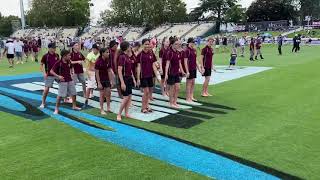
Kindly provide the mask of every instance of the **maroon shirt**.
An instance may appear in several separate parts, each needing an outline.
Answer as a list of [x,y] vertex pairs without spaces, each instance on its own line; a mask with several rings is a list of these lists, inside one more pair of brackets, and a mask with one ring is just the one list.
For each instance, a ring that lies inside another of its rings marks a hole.
[[72,81],[71,72],[71,63],[69,62],[64,63],[61,59],[60,61],[56,62],[56,63],[53,68],[53,71],[57,74],[64,77],[64,81],[62,82],[68,82]]
[[34,41],[32,45],[32,51],[34,52],[38,52],[38,45],[36,41]]
[[201,54],[202,55],[204,56],[203,63],[204,68],[210,69],[212,68],[213,58],[213,49],[211,47],[207,46],[203,48]]
[[126,77],[132,77],[133,69],[133,62],[134,64],[133,60],[128,57],[129,56],[125,54],[121,54],[119,57],[118,65],[123,67],[123,76]]
[[99,72],[100,82],[105,81],[110,81],[109,74],[108,75],[108,70],[112,68],[111,65],[110,61],[112,60],[105,60],[101,57],[99,57],[96,62],[95,65],[95,69],[100,71]]
[[185,52],[185,58],[188,58],[188,67],[189,71],[193,71],[197,69],[196,59],[197,57],[197,51],[194,49],[190,47],[188,47]]
[[114,59],[116,54],[116,50],[114,50],[110,49],[110,53],[111,65],[112,69],[115,73],[116,75],[117,73],[117,66],[114,62]]
[[137,58],[134,52],[132,50],[132,55],[133,56],[129,57],[132,62],[133,62],[132,72],[134,76],[135,78],[137,74],[136,68],[137,70],[138,61],[137,63]]
[[48,53],[44,55],[41,60],[41,63],[45,65],[45,70],[48,76],[53,76],[50,72],[52,68],[53,68],[57,61],[58,63],[59,59],[59,55],[55,53],[56,54],[52,54]]
[[29,49],[29,44],[28,43],[24,43],[23,49],[25,53],[28,53],[30,48]]
[[[85,58],[81,52],[72,52],[71,55],[71,61],[84,61],[85,59]],[[76,74],[80,74],[84,73],[82,64],[80,64],[76,63],[78,64],[73,64],[74,72]]]
[[159,53],[159,58],[162,58],[162,63],[161,61],[162,65],[163,74],[165,74],[166,62],[167,62],[166,59],[167,55],[170,50],[170,48],[164,49],[166,48],[161,48],[160,52]]
[[168,75],[173,76],[179,75],[180,69],[180,65],[179,67],[181,60],[182,58],[183,60],[183,54],[181,52],[177,51],[175,51],[171,49],[166,59],[168,60],[166,61],[170,61],[170,63]]
[[141,77],[144,78],[149,78],[153,77],[153,63],[157,61],[156,58],[155,54],[151,51],[147,52],[142,51],[138,56],[137,59],[138,63],[140,63],[141,67]]

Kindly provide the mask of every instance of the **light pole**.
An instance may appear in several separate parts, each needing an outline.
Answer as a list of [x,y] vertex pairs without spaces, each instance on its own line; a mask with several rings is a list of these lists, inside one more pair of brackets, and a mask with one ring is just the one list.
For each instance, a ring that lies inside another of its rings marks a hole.
[[20,0],[20,4],[21,18],[21,23],[22,29],[25,29],[26,24],[25,23],[25,18],[24,9],[23,0]]

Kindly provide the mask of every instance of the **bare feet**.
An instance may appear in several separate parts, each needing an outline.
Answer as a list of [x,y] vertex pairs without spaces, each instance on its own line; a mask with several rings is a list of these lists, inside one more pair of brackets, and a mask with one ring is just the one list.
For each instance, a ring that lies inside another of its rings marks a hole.
[[77,111],[81,111],[81,108],[77,107],[73,107],[72,109]]
[[208,94],[202,93],[202,95],[200,96],[204,97],[208,97]]
[[39,107],[40,109],[44,109],[45,108],[45,104],[41,104]]
[[198,100],[194,98],[192,98],[192,101],[197,102]]
[[53,114],[57,115],[58,113],[59,115],[59,111],[56,109]]
[[117,121],[122,121],[122,119],[121,115],[117,115]]
[[106,115],[107,113],[103,110],[101,111],[100,112],[101,115]]
[[128,114],[127,113],[126,118],[128,118],[132,119],[132,116]]

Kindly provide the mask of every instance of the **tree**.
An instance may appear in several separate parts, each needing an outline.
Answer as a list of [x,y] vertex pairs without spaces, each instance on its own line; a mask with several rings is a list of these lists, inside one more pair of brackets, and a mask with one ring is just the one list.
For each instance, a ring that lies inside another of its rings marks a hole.
[[200,0],[199,7],[203,13],[210,13],[210,16],[214,18],[216,21],[216,32],[220,32],[220,26],[223,21],[223,19],[226,14],[226,13],[228,10],[229,9],[235,5],[238,0]]
[[242,23],[246,22],[247,18],[246,14],[246,10],[244,7],[243,9],[241,5],[235,5],[233,6],[229,9],[228,9],[226,13],[225,18],[224,18],[226,23]]
[[16,16],[9,16],[5,17],[1,15],[1,12],[0,15],[0,36],[7,37],[9,37],[13,32],[12,21],[20,21],[20,19]]
[[247,14],[249,23],[250,22],[267,21],[288,20],[296,20],[297,14],[297,10],[293,4],[295,2],[292,0],[255,0],[248,9],[246,14]]
[[301,20],[303,21],[306,15],[307,16],[311,16],[315,19],[320,19],[320,1],[318,0],[299,0],[300,12]]
[[121,23],[138,26],[145,25],[149,25],[156,26],[168,22],[182,22],[186,20],[186,4],[179,0],[156,0],[158,1],[150,0],[111,0],[111,9],[107,10],[100,14],[101,18],[100,24],[109,25],[117,25]]
[[29,26],[37,27],[41,27],[45,26],[49,27],[64,26],[82,26],[86,25],[89,21],[90,11],[89,4],[90,6],[89,0],[33,0],[31,5],[31,9],[27,13],[27,22]]

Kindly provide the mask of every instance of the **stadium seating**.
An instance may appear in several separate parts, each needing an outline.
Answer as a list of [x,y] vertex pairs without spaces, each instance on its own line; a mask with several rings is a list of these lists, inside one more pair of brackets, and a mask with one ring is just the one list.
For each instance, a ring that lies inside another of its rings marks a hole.
[[168,25],[164,25],[159,27],[158,27],[150,31],[139,38],[141,40],[147,38],[151,38],[157,36],[161,33],[165,31],[171,27]]
[[129,28],[128,33],[123,37],[128,41],[133,41],[137,40],[142,33],[144,29],[145,28]]
[[212,28],[214,27],[214,23],[212,22],[210,23],[205,23],[201,24],[194,29],[185,36],[186,38],[193,37],[193,38],[197,37],[202,36],[206,33]]
[[103,32],[97,36],[98,40],[100,38],[101,40],[104,36],[105,39],[115,39],[116,37],[123,36],[124,32],[128,30],[128,28],[126,27],[119,27],[121,28],[115,27],[108,27],[106,28],[105,28]]
[[21,38],[22,37],[26,37],[30,35],[30,33],[34,30],[32,29],[23,29],[25,30],[21,29],[16,31],[10,36],[12,37]]
[[62,28],[58,34],[58,37],[76,37],[78,30],[77,28]]
[[160,39],[164,39],[162,38],[167,37],[174,36],[181,37],[187,33],[189,31],[196,26],[198,25],[196,24],[187,23],[185,24],[178,24],[174,25],[169,29],[163,33],[158,36],[157,38]]
[[100,27],[91,27],[90,29],[81,36],[81,38],[86,39],[84,38],[88,38],[92,37],[91,38],[96,36],[97,35],[102,31],[103,31],[104,28]]

